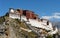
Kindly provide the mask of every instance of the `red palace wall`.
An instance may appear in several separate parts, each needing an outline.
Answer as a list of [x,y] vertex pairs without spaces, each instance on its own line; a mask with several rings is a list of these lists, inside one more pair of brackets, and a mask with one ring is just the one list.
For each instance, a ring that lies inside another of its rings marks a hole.
[[27,10],[18,10],[20,9],[16,10],[21,14],[19,15],[23,15],[26,16],[27,19],[34,19],[38,17],[34,14],[34,12]]

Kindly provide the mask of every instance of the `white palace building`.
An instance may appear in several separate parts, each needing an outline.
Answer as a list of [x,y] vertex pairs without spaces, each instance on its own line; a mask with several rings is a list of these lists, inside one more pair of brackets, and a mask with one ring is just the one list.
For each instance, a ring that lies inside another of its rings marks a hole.
[[10,8],[9,13],[9,17],[15,19],[21,19],[21,21],[25,20],[23,21],[30,21],[25,23],[29,24],[27,23],[32,24],[30,25],[38,28],[41,28],[47,30],[51,30],[47,33],[49,34],[53,34],[52,35],[57,33],[58,31],[57,27],[54,28],[52,25],[52,24],[49,20],[45,19],[41,19],[37,16],[39,15],[34,14],[34,12],[27,10],[23,10]]

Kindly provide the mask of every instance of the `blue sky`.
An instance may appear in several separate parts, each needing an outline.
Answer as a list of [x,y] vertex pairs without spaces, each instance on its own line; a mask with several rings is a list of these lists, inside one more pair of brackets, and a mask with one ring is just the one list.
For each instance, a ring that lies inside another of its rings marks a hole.
[[[43,17],[41,16],[46,17],[44,16],[48,17],[53,16],[55,13],[60,13],[60,0],[0,0],[0,16],[3,16],[7,11],[8,13],[9,8],[15,8],[16,9],[17,8],[29,10],[36,12],[35,13],[39,15],[39,17]],[[58,18],[59,19],[60,21],[60,18]],[[55,18],[56,17],[54,17],[54,18]],[[52,18],[53,18],[53,17],[52,17]]]

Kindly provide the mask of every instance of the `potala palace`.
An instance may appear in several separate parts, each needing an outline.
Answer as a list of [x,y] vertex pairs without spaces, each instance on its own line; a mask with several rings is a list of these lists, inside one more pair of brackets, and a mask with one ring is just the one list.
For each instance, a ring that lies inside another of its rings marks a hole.
[[58,31],[57,27],[53,27],[52,23],[48,20],[46,19],[39,18],[39,16],[32,11],[28,10],[23,10],[10,8],[9,11],[9,17],[15,19],[20,19],[22,21],[26,21],[26,24],[31,24],[32,28],[33,27],[41,29],[38,31],[41,32],[45,30],[47,31],[47,34],[51,34],[52,35],[57,33]]

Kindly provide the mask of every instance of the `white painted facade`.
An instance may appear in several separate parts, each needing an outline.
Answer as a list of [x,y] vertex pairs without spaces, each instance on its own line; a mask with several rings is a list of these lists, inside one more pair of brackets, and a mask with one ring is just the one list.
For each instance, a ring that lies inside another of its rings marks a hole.
[[9,17],[15,19],[20,19],[20,15],[12,13],[11,14],[10,12]]
[[[57,31],[57,27],[56,30],[53,30],[52,23],[50,21],[48,26],[46,23],[47,23],[47,20],[42,21],[44,22],[39,21],[41,22],[37,21],[39,20],[29,19],[29,22],[26,24],[30,23],[31,25],[32,26],[40,28],[47,30],[51,30],[52,31],[48,33],[52,34],[50,33],[54,34],[57,33],[58,29]],[[15,19],[20,19],[20,15],[17,13],[11,13],[15,11],[11,10],[10,14],[9,12],[9,17]],[[26,17],[25,16],[21,16],[21,21],[24,21],[22,20],[27,21]]]
[[54,31],[53,29],[51,32],[48,33],[52,35],[58,32],[58,29],[56,27]]

